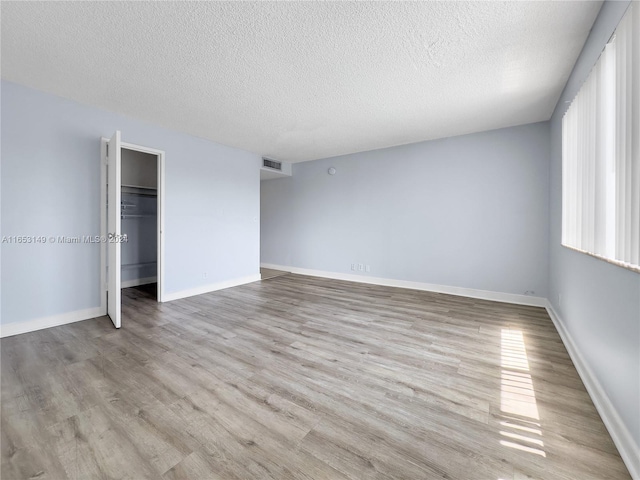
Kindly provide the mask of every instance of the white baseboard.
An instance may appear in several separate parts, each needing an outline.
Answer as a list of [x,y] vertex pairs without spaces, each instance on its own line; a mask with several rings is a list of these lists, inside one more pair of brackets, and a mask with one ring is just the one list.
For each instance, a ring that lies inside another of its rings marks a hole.
[[30,332],[63,325],[101,316],[105,315],[105,311],[102,306],[93,308],[82,310],[21,322],[5,324],[0,327],[0,337],[7,337]]
[[609,433],[633,479],[640,480],[640,445],[636,444],[631,434],[620,417],[601,384],[586,362],[583,356],[566,328],[561,318],[551,304],[547,302],[546,309],[567,350],[572,361]]
[[270,269],[275,270],[277,270],[285,272],[291,272],[291,271],[290,267],[266,263],[260,263],[260,268]]
[[[106,306],[101,306],[93,308],[82,310],[36,319],[23,322],[18,322],[6,324],[0,326],[0,338],[2,338],[67,324],[102,316],[106,315]],[[261,274],[257,274],[240,278],[187,290],[165,294],[164,301],[170,301],[232,287],[254,282],[261,279]],[[122,288],[140,285],[154,281],[156,277],[150,277],[134,281],[122,282]]]
[[377,285],[434,292],[500,302],[507,303],[531,306],[546,307],[547,303],[546,298],[515,294],[482,290],[460,287],[433,284],[418,282],[383,278],[361,275],[322,271],[302,268],[262,263],[260,267],[271,269],[290,272],[296,274]]
[[157,282],[157,278],[158,277],[154,276],[153,277],[149,277],[137,279],[122,281],[121,282],[121,288],[127,288],[144,285],[148,284],[155,283]]
[[166,302],[203,294],[250,283],[261,280],[261,276],[259,273],[253,275],[216,283],[201,286],[190,289],[174,292],[164,294],[163,301]]

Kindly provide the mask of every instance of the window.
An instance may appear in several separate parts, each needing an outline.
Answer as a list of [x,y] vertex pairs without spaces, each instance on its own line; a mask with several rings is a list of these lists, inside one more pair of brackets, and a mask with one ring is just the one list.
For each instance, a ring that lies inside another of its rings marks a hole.
[[632,4],[563,118],[562,205],[562,245],[602,258],[635,271],[640,271],[640,4]]

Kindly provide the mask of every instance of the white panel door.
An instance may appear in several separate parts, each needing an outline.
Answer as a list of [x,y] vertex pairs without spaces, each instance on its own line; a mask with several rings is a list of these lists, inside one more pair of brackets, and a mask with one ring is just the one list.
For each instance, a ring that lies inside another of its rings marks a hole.
[[121,131],[116,131],[108,143],[107,162],[107,182],[107,212],[108,274],[107,313],[116,328],[120,328],[121,324],[121,200]]

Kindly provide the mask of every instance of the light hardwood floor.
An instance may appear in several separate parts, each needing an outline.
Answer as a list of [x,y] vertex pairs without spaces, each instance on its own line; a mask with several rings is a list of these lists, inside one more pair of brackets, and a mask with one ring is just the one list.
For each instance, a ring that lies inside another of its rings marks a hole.
[[287,274],[241,287],[158,305],[144,288],[123,290],[123,329],[115,331],[106,317],[1,340],[1,467],[2,479],[128,478],[135,479],[469,479],[621,479],[629,476],[611,440],[544,309],[510,305],[446,295],[335,281]]

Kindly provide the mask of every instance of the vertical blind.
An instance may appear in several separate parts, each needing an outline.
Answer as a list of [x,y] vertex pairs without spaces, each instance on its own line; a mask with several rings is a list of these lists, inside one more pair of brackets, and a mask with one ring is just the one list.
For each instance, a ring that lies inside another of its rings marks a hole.
[[633,3],[628,10],[563,118],[562,209],[562,241],[563,245],[602,257],[626,266],[640,268],[640,4]]

